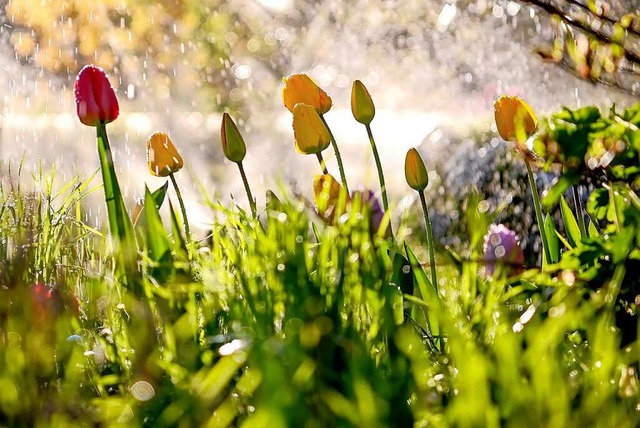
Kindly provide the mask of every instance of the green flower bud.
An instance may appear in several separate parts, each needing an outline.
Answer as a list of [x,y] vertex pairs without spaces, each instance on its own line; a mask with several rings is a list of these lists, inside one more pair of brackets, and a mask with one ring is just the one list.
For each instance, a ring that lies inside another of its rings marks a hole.
[[354,118],[359,122],[365,125],[369,125],[375,116],[375,107],[371,97],[368,91],[362,82],[357,80],[353,83],[351,95],[351,107]]
[[228,113],[225,112],[223,115],[221,131],[221,139],[223,151],[226,157],[230,160],[237,163],[241,162],[244,158],[246,154],[246,147],[243,138],[234,122]]

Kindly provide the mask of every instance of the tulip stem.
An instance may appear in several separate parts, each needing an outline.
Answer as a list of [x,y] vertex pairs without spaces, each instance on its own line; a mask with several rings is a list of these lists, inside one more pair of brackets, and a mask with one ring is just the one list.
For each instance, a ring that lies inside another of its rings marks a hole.
[[582,204],[579,193],[578,185],[573,185],[572,188],[577,220],[581,236],[583,240],[587,237],[585,224],[584,220]]
[[247,178],[243,167],[242,162],[237,162],[238,167],[240,172],[247,195],[252,213],[253,217],[257,219],[257,212],[255,200],[253,198]]
[[527,170],[528,177],[532,195],[536,217],[544,252],[545,259],[549,262],[551,261],[550,251],[549,249],[547,240],[544,231],[544,220],[541,208],[540,199],[537,187],[533,173],[530,164],[529,160],[525,159],[525,163]]
[[177,196],[181,211],[185,230],[187,244],[189,244],[191,240],[190,228],[188,222],[186,210],[180,190],[174,176],[174,173],[170,173],[169,176]]
[[342,184],[347,194],[349,194],[349,191],[344,170],[342,159],[334,136],[325,119],[323,115],[320,115],[320,119],[321,118],[329,133],[330,138],[336,157],[341,178]]
[[132,288],[135,293],[141,293],[137,279],[137,246],[133,229],[133,225],[126,209],[115,171],[112,154],[104,122],[96,125],[98,151],[105,195],[111,238],[116,247],[117,267],[120,273],[125,275],[122,279],[127,286]]
[[[379,155],[377,148],[371,129],[370,124],[365,124],[368,136],[370,142],[376,165],[381,189],[382,199],[385,212],[388,213],[389,211],[389,207],[387,195],[387,191],[381,163]],[[393,237],[391,222],[389,220],[389,231],[391,236]]]
[[328,174],[328,172],[325,161],[324,160],[321,153],[317,153],[316,155],[322,169],[323,173],[324,174]]
[[431,271],[431,277],[432,285],[438,293],[438,286],[436,272],[434,241],[430,218],[429,215],[424,193],[424,189],[418,192],[422,207],[426,227],[427,237],[427,242],[429,250],[429,256]]

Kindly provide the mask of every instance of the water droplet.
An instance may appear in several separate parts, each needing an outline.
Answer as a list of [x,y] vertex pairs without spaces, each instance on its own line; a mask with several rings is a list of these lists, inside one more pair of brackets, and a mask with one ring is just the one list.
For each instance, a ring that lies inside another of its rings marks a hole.
[[132,394],[137,400],[142,401],[147,401],[151,399],[155,394],[154,389],[151,384],[145,381],[139,381],[132,385],[130,389]]

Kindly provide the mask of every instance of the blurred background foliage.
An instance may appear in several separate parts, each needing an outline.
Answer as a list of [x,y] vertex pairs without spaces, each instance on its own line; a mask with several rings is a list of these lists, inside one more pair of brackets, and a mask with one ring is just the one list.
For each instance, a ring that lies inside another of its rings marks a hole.
[[249,55],[256,61],[272,65],[277,63],[272,56],[277,54],[277,38],[265,38],[258,16],[240,12],[242,2],[179,0],[156,2],[129,0],[80,1],[72,0],[10,0],[5,5],[5,19],[11,29],[10,40],[18,60],[36,67],[48,75],[75,76],[82,66],[94,62],[119,77],[114,84],[123,89],[129,98],[135,98],[135,84],[148,80],[160,98],[183,102],[190,99],[184,96],[185,88],[196,88],[194,101],[200,106],[227,105],[232,104],[228,94],[235,88],[236,78],[230,71],[234,55],[238,56]]

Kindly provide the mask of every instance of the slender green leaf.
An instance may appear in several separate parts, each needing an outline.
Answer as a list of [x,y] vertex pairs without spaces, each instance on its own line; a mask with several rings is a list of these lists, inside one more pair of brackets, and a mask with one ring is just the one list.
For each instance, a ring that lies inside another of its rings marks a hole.
[[560,258],[560,254],[559,243],[558,238],[556,234],[556,228],[552,217],[548,213],[545,219],[544,227],[544,231],[549,247],[550,254],[551,258],[550,263],[557,263]]
[[149,255],[152,261],[159,263],[171,260],[171,255],[170,246],[158,209],[155,204],[154,198],[147,188],[145,186],[145,212],[148,225],[146,240],[148,247]]
[[581,241],[581,237],[580,230],[577,223],[576,219],[564,197],[562,196],[560,199],[560,203],[561,213],[567,236],[568,241],[572,247],[576,247]]
[[168,188],[168,181],[164,181],[166,182],[160,187],[151,193],[153,199],[157,208],[160,209],[162,206],[165,199]]
[[435,336],[439,334],[440,329],[436,313],[441,307],[442,303],[436,290],[429,280],[420,263],[413,252],[408,245],[405,244],[405,249],[407,253],[407,257],[411,265],[411,267],[415,281],[418,286],[419,297],[423,299],[430,308],[427,312],[426,316],[430,333]]

